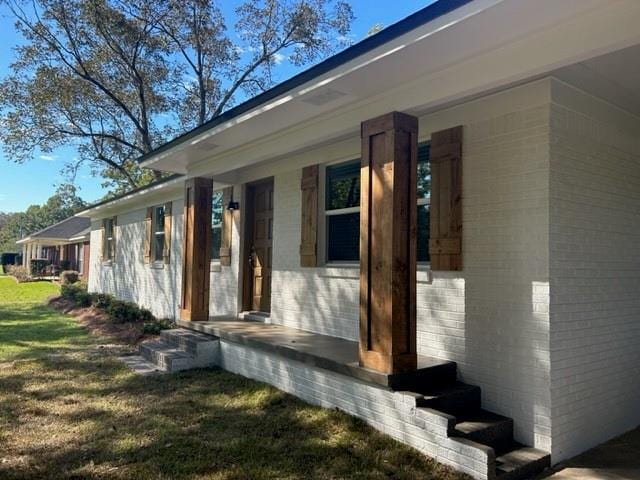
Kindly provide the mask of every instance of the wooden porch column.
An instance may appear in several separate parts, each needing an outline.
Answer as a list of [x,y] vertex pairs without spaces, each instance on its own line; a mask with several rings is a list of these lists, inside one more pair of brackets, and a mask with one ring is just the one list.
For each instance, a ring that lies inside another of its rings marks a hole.
[[207,321],[209,314],[209,297],[211,222],[212,189],[213,185],[212,179],[206,178],[192,178],[185,181],[183,228],[183,259],[181,305],[180,319],[191,321]]
[[360,258],[360,326],[359,357],[361,366],[389,374],[417,370],[416,341],[416,171],[418,118],[397,112],[392,112],[362,123]]

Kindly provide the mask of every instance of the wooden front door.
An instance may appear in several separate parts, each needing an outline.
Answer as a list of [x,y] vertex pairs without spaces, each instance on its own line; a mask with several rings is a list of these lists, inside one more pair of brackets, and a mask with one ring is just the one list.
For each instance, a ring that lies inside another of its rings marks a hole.
[[249,202],[252,209],[250,213],[251,217],[249,251],[249,264],[250,308],[255,311],[270,312],[272,263],[273,203],[273,180],[250,186],[251,203]]

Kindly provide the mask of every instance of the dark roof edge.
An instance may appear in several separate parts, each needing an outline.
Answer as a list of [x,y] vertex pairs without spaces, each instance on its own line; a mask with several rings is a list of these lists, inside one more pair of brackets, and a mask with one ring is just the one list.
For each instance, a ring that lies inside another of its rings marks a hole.
[[474,0],[437,0],[436,2],[393,24],[377,33],[334,55],[285,81],[221,114],[205,123],[181,135],[151,151],[137,158],[137,162],[142,162],[177,145],[265,103],[331,70],[340,66],[433,20],[465,5]]
[[183,174],[172,174],[167,177],[143,186],[130,190],[126,192],[94,203],[89,205],[85,208],[77,213],[75,216],[81,216],[80,214],[89,210],[121,199],[133,194],[140,193],[145,190],[153,188],[164,184],[184,176]]

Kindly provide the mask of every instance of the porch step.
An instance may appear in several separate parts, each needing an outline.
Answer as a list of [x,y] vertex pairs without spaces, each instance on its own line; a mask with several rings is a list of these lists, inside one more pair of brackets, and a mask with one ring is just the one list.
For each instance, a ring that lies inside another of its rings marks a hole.
[[513,449],[501,455],[496,458],[496,475],[498,480],[523,480],[539,473],[550,466],[550,454],[544,451],[535,448],[527,447],[514,443]]
[[466,415],[458,419],[453,432],[454,436],[462,437],[486,445],[490,446],[495,450],[497,454],[507,451],[513,444],[513,420],[509,418],[484,410],[480,410],[474,413]]
[[193,359],[193,367],[205,367],[215,365],[219,351],[219,342],[217,338],[204,334],[185,329],[178,328],[176,329],[165,330],[161,332],[161,342],[165,343],[189,354]]
[[423,395],[423,398],[418,401],[418,406],[427,407],[432,408],[457,417],[463,417],[466,415],[473,414],[480,410],[481,400],[481,389],[477,386],[471,385],[460,382],[454,382],[449,384],[416,392]]
[[169,372],[175,372],[194,368],[194,357],[180,349],[161,341],[147,341],[139,344],[139,352],[142,357],[148,361],[154,364],[161,370]]

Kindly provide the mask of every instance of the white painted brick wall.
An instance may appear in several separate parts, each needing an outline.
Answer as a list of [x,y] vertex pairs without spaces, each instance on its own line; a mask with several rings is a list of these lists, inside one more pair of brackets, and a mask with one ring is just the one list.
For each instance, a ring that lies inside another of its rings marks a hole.
[[101,235],[100,231],[101,221],[92,222],[89,290],[93,292],[109,293],[120,299],[134,302],[148,309],[158,318],[176,318],[179,314],[179,308],[182,265],[182,220],[183,200],[174,200],[172,208],[172,238],[170,263],[158,268],[143,262],[144,219],[146,214],[146,207],[122,214],[117,216],[116,239],[116,258],[112,266],[103,265],[100,261]]
[[[240,255],[240,230],[242,210],[234,212],[234,220],[232,224],[231,266],[221,266],[215,263],[210,272],[210,293],[209,312],[210,316],[235,316],[238,314],[239,298],[239,274],[241,262]],[[235,198],[239,198],[239,192],[241,192],[241,185],[234,186]]]
[[[546,450],[551,449],[549,371],[548,201],[549,137],[549,101],[515,111],[509,109],[513,99],[497,96],[482,100],[481,105],[463,106],[420,119],[420,135],[425,138],[433,131],[459,124],[464,124],[463,249],[465,269],[461,272],[434,272],[431,277],[423,268],[418,273],[417,298],[418,353],[457,361],[462,380],[481,386],[485,408],[514,418],[516,440]],[[272,322],[354,340],[358,339],[359,268],[300,268],[298,254],[300,235],[300,169],[275,175],[275,196]]]
[[445,464],[450,465],[479,479],[493,478],[495,470],[495,458],[492,449],[462,439],[450,438],[448,434],[453,418],[430,409],[415,407],[415,396],[409,393],[395,392],[325,370],[317,368],[256,349],[222,340],[220,344],[221,360],[220,366],[226,370],[273,385],[310,403],[329,408],[338,408],[363,420],[377,429],[411,446]]
[[551,115],[551,195],[550,228],[552,419],[554,461],[571,456],[640,424],[640,119],[559,82],[554,82]]

